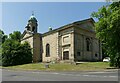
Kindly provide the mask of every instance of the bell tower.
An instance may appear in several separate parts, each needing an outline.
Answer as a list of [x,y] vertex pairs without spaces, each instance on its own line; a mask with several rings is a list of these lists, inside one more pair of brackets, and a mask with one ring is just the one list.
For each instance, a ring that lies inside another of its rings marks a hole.
[[21,43],[22,43],[26,41],[31,45],[29,46],[33,49],[31,50],[32,52],[32,62],[34,63],[38,62],[42,62],[42,34],[41,34],[37,32],[38,25],[37,21],[38,22],[34,15],[34,14],[33,12],[29,19],[26,27],[24,28],[26,28],[23,33],[23,38],[22,36]]
[[37,25],[37,20],[34,15],[34,13],[31,14],[33,15],[29,17],[31,18],[29,18],[27,26],[25,27],[27,31],[34,33],[37,33],[37,29],[38,23]]

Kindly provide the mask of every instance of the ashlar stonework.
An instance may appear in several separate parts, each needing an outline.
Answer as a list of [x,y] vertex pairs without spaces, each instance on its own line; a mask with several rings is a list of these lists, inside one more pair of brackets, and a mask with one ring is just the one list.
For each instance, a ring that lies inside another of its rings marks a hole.
[[45,33],[41,34],[37,32],[38,25],[37,23],[37,19],[33,16],[31,16],[26,27],[24,28],[26,28],[23,33],[23,38],[22,36],[21,43],[22,43],[26,41],[29,42],[30,45],[32,49],[33,57],[33,62],[49,62],[57,60],[62,61],[97,61],[102,60],[102,54],[101,45],[100,41],[96,38],[96,34],[94,30],[94,20],[91,18],[80,21],[74,22],[53,30],[51,29],[49,29],[49,31]]

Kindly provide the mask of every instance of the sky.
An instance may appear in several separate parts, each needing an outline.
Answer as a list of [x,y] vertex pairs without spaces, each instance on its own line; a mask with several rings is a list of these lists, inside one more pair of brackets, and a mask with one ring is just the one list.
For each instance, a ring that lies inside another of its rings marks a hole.
[[98,11],[98,9],[104,5],[106,5],[106,2],[3,2],[2,5],[2,13],[0,13],[0,20],[2,15],[2,28],[5,34],[7,34],[7,35],[13,32],[14,31],[20,31],[22,34],[25,29],[25,25],[26,26],[29,19],[32,14],[32,11],[34,11],[34,14],[36,18],[38,21],[38,32],[40,33],[44,33],[48,31],[49,29],[47,28],[52,27],[54,29],[58,28],[65,25],[73,22],[82,20],[90,18],[92,16],[90,16],[93,11]]

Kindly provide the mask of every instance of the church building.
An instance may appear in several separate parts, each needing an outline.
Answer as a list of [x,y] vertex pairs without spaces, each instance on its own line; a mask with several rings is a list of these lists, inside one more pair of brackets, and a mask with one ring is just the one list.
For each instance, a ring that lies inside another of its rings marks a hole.
[[33,14],[28,21],[28,23],[24,30],[22,40],[21,38],[21,43],[25,42],[26,41],[29,43],[32,49],[33,57],[33,62],[50,62],[55,60],[66,61],[97,61],[102,60],[102,52],[101,45],[100,41],[96,38],[96,34],[94,30],[94,23],[95,21],[91,18],[75,22],[68,24],[64,26],[62,26],[56,29],[52,30],[52,28],[48,28],[50,29],[46,32],[44,33],[39,33],[37,32],[38,28],[38,25],[37,20]]

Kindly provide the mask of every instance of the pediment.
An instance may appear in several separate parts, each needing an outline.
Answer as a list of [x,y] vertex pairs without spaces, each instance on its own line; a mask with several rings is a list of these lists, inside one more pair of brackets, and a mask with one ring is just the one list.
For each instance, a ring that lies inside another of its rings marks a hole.
[[23,39],[33,36],[33,33],[30,32],[25,30],[22,35],[22,39]]
[[86,29],[90,31],[94,31],[94,25],[95,21],[91,18],[90,19],[82,20],[83,21],[74,22],[74,24],[81,28]]

